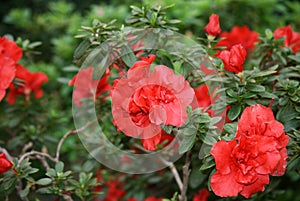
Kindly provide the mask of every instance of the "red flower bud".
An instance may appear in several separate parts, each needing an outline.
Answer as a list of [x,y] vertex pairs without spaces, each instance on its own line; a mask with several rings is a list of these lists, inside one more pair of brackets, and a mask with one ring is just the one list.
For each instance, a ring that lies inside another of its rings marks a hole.
[[238,73],[243,71],[243,67],[246,57],[247,52],[246,51],[244,47],[240,44],[236,45],[235,45],[229,50],[231,51],[226,50],[222,51],[217,57],[218,57],[223,60],[225,70],[232,72],[237,74]]
[[220,27],[219,20],[219,16],[215,14],[212,14],[209,19],[209,23],[205,26],[204,30],[206,31],[208,35],[215,36],[219,35],[221,32],[222,31]]
[[13,167],[13,164],[7,159],[5,154],[3,153],[1,153],[0,156],[0,174],[2,174],[9,170]]

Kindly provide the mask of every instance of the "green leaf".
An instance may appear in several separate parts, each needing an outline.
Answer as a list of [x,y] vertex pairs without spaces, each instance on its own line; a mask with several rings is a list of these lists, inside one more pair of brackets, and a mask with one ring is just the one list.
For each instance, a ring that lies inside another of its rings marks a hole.
[[163,126],[161,126],[164,131],[169,134],[173,131],[173,126],[161,125]]
[[47,172],[46,175],[50,177],[55,177],[56,175],[56,171],[54,169],[50,168]]
[[263,71],[256,73],[251,76],[252,78],[263,77],[277,73],[276,69],[280,66],[278,65],[276,65],[272,67],[265,71]]
[[259,95],[264,98],[271,98],[269,99],[273,98],[277,99],[278,97],[273,93],[269,93],[271,92],[263,91],[265,92],[260,92]]
[[200,168],[201,172],[202,171],[206,170],[214,166],[215,164],[215,163],[214,159],[212,155],[209,156],[203,159],[203,164]]
[[273,33],[270,29],[266,29],[265,32],[266,37],[270,40],[273,38]]
[[55,166],[55,171],[59,173],[59,172],[63,172],[64,167],[64,163],[60,161],[61,162],[57,162]]
[[228,113],[228,117],[230,120],[234,120],[238,117],[241,112],[241,105],[233,105],[230,109]]
[[248,84],[247,89],[253,92],[264,92],[265,91],[265,87],[261,85],[249,85]]
[[237,122],[233,122],[235,123],[226,123],[223,128],[226,133],[227,131],[227,133],[235,135],[237,128]]
[[50,194],[53,192],[47,187],[42,187],[44,188],[40,188],[36,190],[37,193],[44,194]]
[[294,106],[290,103],[288,103],[288,104],[280,109],[277,114],[276,117],[277,120],[283,123],[287,122],[294,119],[295,118],[299,115],[295,110],[293,107]]
[[289,55],[288,58],[289,58],[299,63],[300,63],[300,56],[298,55]]
[[180,141],[179,146],[179,153],[182,154],[190,150],[193,146],[195,141],[196,136],[196,132],[195,134],[186,136],[183,136],[183,139]]
[[212,145],[216,143],[217,141],[216,137],[214,136],[209,132],[206,133],[201,135],[200,134],[200,138],[205,144],[210,145]]
[[233,122],[235,123],[229,123],[225,124],[223,130],[224,128],[225,134],[226,135],[221,136],[221,139],[227,141],[229,141],[233,139],[236,135],[237,126],[237,122]]
[[126,45],[124,45],[123,47],[122,45],[121,55],[122,59],[124,62],[128,67],[132,67],[133,65],[136,61],[137,60],[134,54],[134,53],[130,47]]
[[53,181],[49,178],[41,178],[43,179],[39,179],[37,182],[36,180],[36,184],[41,185],[45,185],[43,186],[48,185]]
[[4,180],[1,180],[0,185],[0,192],[6,194],[4,195],[9,195],[15,188],[17,184],[18,181],[16,177],[6,176],[2,179]]
[[74,59],[80,59],[84,54],[86,52],[90,45],[90,42],[88,40],[84,40],[84,42],[83,40],[75,50],[74,53]]
[[28,183],[25,188],[26,189],[23,189],[20,193],[20,197],[23,198],[27,197],[27,195],[28,195],[30,191],[30,187],[31,187]]
[[237,97],[237,95],[234,91],[234,90],[231,89],[227,89],[226,92],[227,95],[233,98]]

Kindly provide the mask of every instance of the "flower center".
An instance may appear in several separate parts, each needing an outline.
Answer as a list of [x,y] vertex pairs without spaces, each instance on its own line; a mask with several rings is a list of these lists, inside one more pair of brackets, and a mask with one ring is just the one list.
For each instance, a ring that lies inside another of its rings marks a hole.
[[176,98],[174,94],[171,91],[164,87],[159,85],[155,85],[147,85],[138,89],[135,93],[131,96],[129,104],[129,108],[128,108],[131,119],[137,126],[142,127],[147,127],[151,123],[159,125],[165,122],[166,118],[166,113],[164,109],[164,105],[167,104],[172,103]]

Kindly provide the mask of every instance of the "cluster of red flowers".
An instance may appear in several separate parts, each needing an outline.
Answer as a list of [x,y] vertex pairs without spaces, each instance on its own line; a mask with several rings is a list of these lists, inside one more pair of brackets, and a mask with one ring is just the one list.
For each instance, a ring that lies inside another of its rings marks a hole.
[[233,27],[230,32],[222,32],[220,27],[219,20],[219,16],[215,14],[211,14],[208,25],[204,29],[208,35],[214,36],[218,36],[221,38],[216,45],[216,47],[226,47],[226,49],[218,52],[216,56],[222,60],[224,64],[224,69],[231,72],[236,73],[236,74],[243,71],[244,63],[246,59],[247,52],[255,48],[255,44],[258,40],[258,33],[252,31],[246,26],[239,27],[237,26]]
[[258,104],[246,108],[243,112],[237,127],[237,132],[235,138],[228,142],[222,140],[213,145],[211,152],[215,159],[216,163],[216,173],[211,178],[211,186],[216,195],[224,197],[231,196],[237,196],[239,192],[243,197],[250,198],[252,194],[254,194],[260,191],[264,191],[264,185],[269,184],[269,175],[276,176],[282,176],[285,172],[286,166],[287,152],[286,148],[289,138],[284,131],[284,126],[279,122],[275,120],[272,110],[264,106]]
[[[16,97],[22,95],[26,97],[26,101],[30,99],[30,95],[33,93],[35,94],[35,98],[41,98],[44,92],[40,89],[42,84],[48,81],[47,77],[44,73],[36,72],[38,73],[31,72],[18,63],[22,56],[22,49],[16,45],[13,41],[8,40],[5,36],[0,39],[0,101],[3,99],[6,93],[6,89],[9,88],[9,94],[8,92],[7,102],[10,104],[14,104]],[[18,80],[16,87],[13,82],[13,81],[14,79]]]
[[194,96],[194,92],[187,81],[185,81],[183,76],[175,75],[171,68],[161,65],[155,66],[153,72],[150,71],[150,64],[155,60],[155,55],[149,55],[149,58],[141,58],[141,61],[136,62],[128,71],[126,78],[122,78],[115,81],[112,92],[112,112],[115,125],[128,136],[135,137],[140,137],[142,140],[144,148],[151,150],[155,150],[157,144],[161,143],[162,133],[161,126],[162,124],[167,125],[180,126],[184,124],[187,119],[186,108],[193,100]]
[[[255,44],[258,40],[259,35],[256,31],[251,31],[248,26],[234,26],[230,32],[222,32],[219,22],[219,16],[215,14],[212,14],[209,19],[209,23],[205,27],[204,29],[208,35],[215,37],[219,35],[220,39],[216,45],[216,47],[226,47],[226,49],[222,51],[218,52],[216,56],[222,60],[224,64],[224,69],[231,72],[236,73],[236,74],[243,71],[244,63],[245,62],[247,53],[249,53],[255,48]],[[274,38],[277,39],[284,37],[284,46],[289,47],[295,53],[300,52],[300,33],[293,31],[290,25],[286,26],[277,28],[274,32]]]

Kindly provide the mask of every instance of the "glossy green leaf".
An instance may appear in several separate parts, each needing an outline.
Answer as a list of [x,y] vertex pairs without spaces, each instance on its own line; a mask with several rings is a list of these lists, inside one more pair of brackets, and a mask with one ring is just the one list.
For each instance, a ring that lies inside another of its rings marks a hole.
[[230,120],[234,120],[240,115],[241,111],[241,105],[233,105],[230,109],[228,113],[228,117]]
[[132,67],[133,65],[136,61],[137,60],[134,54],[134,53],[130,47],[126,45],[124,45],[123,47],[122,45],[121,56],[121,57],[124,62],[128,67]]
[[53,181],[49,178],[43,178],[38,180],[37,179],[36,184],[41,185],[45,185],[43,186],[48,185]]

